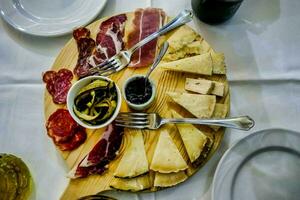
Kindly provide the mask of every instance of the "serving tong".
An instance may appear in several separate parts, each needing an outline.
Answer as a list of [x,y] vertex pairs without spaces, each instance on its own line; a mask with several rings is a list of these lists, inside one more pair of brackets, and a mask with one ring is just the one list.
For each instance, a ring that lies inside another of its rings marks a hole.
[[112,57],[106,60],[97,66],[90,69],[88,74],[91,75],[97,74],[98,75],[107,76],[119,71],[126,67],[130,63],[133,53],[138,49],[149,42],[158,37],[174,29],[191,21],[193,17],[193,14],[191,10],[183,10],[180,14],[160,29],[142,40],[136,44],[128,50],[124,50],[119,52],[119,53]]

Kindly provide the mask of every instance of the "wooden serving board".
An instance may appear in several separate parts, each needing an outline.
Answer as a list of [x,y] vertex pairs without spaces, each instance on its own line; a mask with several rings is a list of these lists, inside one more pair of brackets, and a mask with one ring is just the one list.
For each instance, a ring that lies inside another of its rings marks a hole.
[[[217,97],[217,103],[225,103],[229,106],[229,93],[226,75],[201,76],[176,72],[165,71],[158,68],[152,73],[151,78],[157,86],[157,92],[155,102],[147,111],[159,113],[163,117],[171,117],[170,107],[186,117],[194,117],[181,107],[172,102],[170,98],[166,95],[166,91],[171,91],[184,92],[184,86],[186,77],[193,78],[197,78],[201,77],[226,83],[226,94],[223,98]],[[70,180],[69,184],[61,198],[65,200],[73,200],[83,196],[93,194],[107,190],[111,190],[110,185],[114,178],[113,174],[117,166],[123,151],[128,141],[128,134],[135,130],[125,129],[125,134],[119,156],[109,164],[109,169],[102,175],[92,175],[86,178],[82,178]],[[61,154],[66,163],[67,167],[70,169],[77,165],[81,160],[93,147],[101,137],[104,129],[87,130],[88,137],[84,144],[72,151],[61,151],[57,149]],[[75,40],[71,39],[63,48],[57,57],[51,69],[57,71],[61,68],[67,68],[73,71],[77,61],[78,52]],[[145,146],[147,157],[150,163],[154,152],[160,130],[153,131],[145,130],[138,130],[144,137]],[[127,68],[117,73],[110,76],[121,89],[123,84],[127,78],[135,74],[146,74],[148,67],[135,69],[133,68]],[[220,128],[217,132],[206,126],[197,126],[199,129],[209,133],[210,137],[214,138],[214,144],[206,160],[202,165],[207,162],[217,149],[223,137],[224,129]],[[191,166],[186,152],[179,134],[176,130],[170,133],[171,136],[187,163],[189,163],[189,167],[185,172],[189,176],[193,175],[201,166],[195,168]],[[59,108],[66,108],[66,104],[61,106],[54,104],[49,93],[45,89],[44,104],[45,119],[47,120],[49,116]],[[99,25],[105,19],[101,19],[87,26],[91,32],[91,37],[95,39]],[[123,99],[121,108],[121,112],[130,111]],[[133,13],[127,13],[128,20],[132,19]],[[160,38],[160,43],[167,38],[172,32],[164,37]],[[159,188],[151,188],[150,191],[154,191]],[[171,126],[166,126],[162,128],[168,128]],[[201,41],[204,38],[199,37]],[[154,172],[149,175],[153,176]],[[76,81],[74,77],[73,82]]]

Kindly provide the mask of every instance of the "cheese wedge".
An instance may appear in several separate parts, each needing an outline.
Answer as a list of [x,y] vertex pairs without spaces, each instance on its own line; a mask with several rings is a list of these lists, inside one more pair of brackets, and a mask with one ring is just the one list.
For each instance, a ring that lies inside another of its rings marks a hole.
[[188,167],[187,163],[186,163],[169,134],[167,130],[162,130],[159,137],[154,153],[150,167],[151,170],[162,173],[167,173],[176,172],[187,169]]
[[149,170],[148,162],[145,150],[143,136],[141,132],[137,131],[135,132],[131,132],[126,134],[130,134],[129,141],[124,152],[123,156],[120,161],[118,166],[114,174],[115,177],[126,178],[130,178],[138,176],[147,173]]
[[170,62],[165,62],[158,65],[163,69],[167,70],[183,72],[199,74],[206,75],[212,75],[213,64],[212,59],[210,53],[207,53],[199,55],[190,57]]
[[177,103],[183,107],[197,118],[210,118],[213,114],[216,102],[216,96],[212,95],[207,95],[193,94],[185,93],[167,92],[168,95]]
[[[202,132],[194,126],[191,124],[176,124],[176,126],[179,132],[183,142],[191,163],[195,162],[199,157],[201,153],[209,141],[209,138]],[[173,117],[176,118],[185,118],[182,116],[178,113],[176,111],[172,110],[171,112]]]
[[149,174],[148,174],[134,178],[125,179],[119,178],[114,178],[111,183],[110,186],[112,188],[119,190],[136,192],[141,191],[148,189],[150,189],[152,186],[151,180],[150,179]]
[[[216,81],[212,81],[201,78],[196,79],[199,80],[200,80],[204,83],[205,83],[204,81],[208,82],[206,84],[210,84],[209,82],[211,82],[212,86],[211,90],[207,93],[203,93],[200,91],[204,89],[201,87],[204,87],[203,84],[196,84],[199,85],[200,89],[198,89],[198,86],[190,86],[189,89],[185,88],[186,90],[203,94],[213,94],[219,96],[224,96],[225,90],[225,84],[221,82]],[[191,84],[194,84],[198,82],[194,81],[193,82],[194,78],[191,82]],[[186,85],[187,83],[187,78],[186,80]]]
[[[212,118],[225,118],[227,116],[228,110],[228,106],[225,104],[216,103]],[[217,131],[220,127],[218,126],[209,126],[215,131]]]
[[186,78],[185,86],[185,90],[194,92],[202,94],[210,94],[212,90],[214,87],[214,83],[212,81],[204,79],[198,79]]
[[226,74],[225,62],[225,58],[223,53],[219,53],[211,52],[211,54],[213,65],[213,74]]
[[194,41],[197,36],[197,33],[187,26],[182,26],[178,28],[177,28],[167,41],[168,41],[169,45],[169,52],[174,52],[180,49],[186,45]]
[[186,180],[188,177],[184,171],[179,171],[181,172],[171,173],[165,174],[157,172],[155,174],[154,183],[154,187],[170,187],[182,182]]

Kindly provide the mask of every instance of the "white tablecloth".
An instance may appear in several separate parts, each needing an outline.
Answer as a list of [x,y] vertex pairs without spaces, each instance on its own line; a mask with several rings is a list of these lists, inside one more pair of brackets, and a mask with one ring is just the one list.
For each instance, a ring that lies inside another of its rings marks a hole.
[[[298,131],[300,127],[299,119],[300,111],[300,54],[300,0],[245,0],[233,19],[224,24],[216,26],[209,26],[195,19],[191,25],[218,51],[225,53],[231,89],[231,116],[247,114],[255,119],[256,125],[251,132],[272,127],[279,127]],[[12,153],[22,158],[29,166],[35,181],[35,188],[34,199],[43,200],[58,199],[69,181],[65,176],[66,170],[60,157],[45,132],[43,112],[43,98],[44,86],[41,80],[42,72],[48,70],[62,47],[70,39],[70,35],[57,38],[51,38],[33,37],[14,30],[1,19],[0,26],[0,152]],[[225,150],[235,142],[251,133],[235,130],[227,130],[225,137],[219,150],[211,160],[194,176],[179,186],[156,193],[145,194],[136,196],[142,199],[211,199],[211,183],[217,163]],[[126,11],[131,11],[137,8],[150,6],[163,8],[169,15],[174,16],[183,9],[191,7],[190,0],[108,0],[108,3],[98,18]]]

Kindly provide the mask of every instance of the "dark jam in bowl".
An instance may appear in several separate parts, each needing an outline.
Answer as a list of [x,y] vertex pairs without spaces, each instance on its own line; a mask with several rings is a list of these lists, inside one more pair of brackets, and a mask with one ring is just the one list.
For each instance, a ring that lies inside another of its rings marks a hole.
[[125,91],[126,99],[130,102],[134,104],[141,104],[145,103],[151,98],[152,92],[152,87],[150,82],[148,78],[146,81],[144,77],[137,77],[133,79],[126,85]]
[[192,7],[195,14],[200,20],[206,23],[211,24],[218,24],[226,21],[232,17],[240,6],[243,0],[192,0]]

